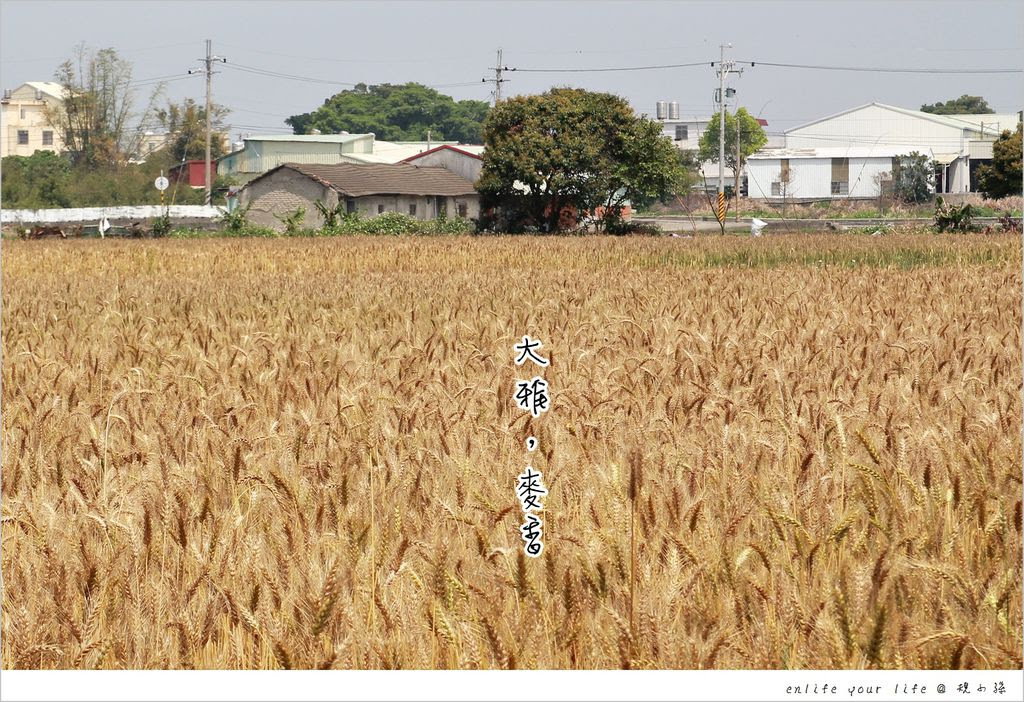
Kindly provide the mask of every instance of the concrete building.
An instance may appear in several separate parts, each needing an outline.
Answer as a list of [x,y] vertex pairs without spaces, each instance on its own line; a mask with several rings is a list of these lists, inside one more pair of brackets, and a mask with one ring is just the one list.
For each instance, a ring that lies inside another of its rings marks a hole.
[[[770,150],[752,156],[748,163],[758,162],[759,176],[770,193],[773,182],[780,182],[768,173],[782,174],[782,161],[787,159],[795,180],[798,168],[804,173],[804,183],[800,185],[794,180],[792,187],[801,191],[801,198],[858,197],[875,197],[879,191],[867,192],[865,181],[854,176],[861,170],[854,162],[861,158],[878,161],[916,151],[929,157],[936,163],[935,186],[938,193],[966,193],[975,190],[977,166],[992,158],[992,144],[1003,130],[1016,128],[1019,114],[938,115],[877,103],[869,103],[786,130],[784,151]],[[825,178],[821,174],[821,159],[849,159],[850,178]],[[865,167],[865,174],[885,164],[880,162]],[[843,181],[849,184],[844,192]],[[849,187],[857,182],[858,188]]]
[[59,83],[30,81],[12,90],[5,90],[0,103],[2,110],[0,117],[0,157],[15,155],[28,157],[38,150],[51,151],[60,154],[63,150],[64,140],[60,130],[50,125],[46,112],[60,110],[64,97],[64,89]]
[[802,201],[839,198],[864,199],[878,197],[891,179],[899,156],[910,152],[905,149],[895,150],[883,147],[865,147],[847,148],[825,147],[819,148],[777,149],[763,150],[751,155],[747,161],[748,196],[756,199]]
[[479,176],[482,169],[482,154],[485,147],[477,145],[454,145],[446,143],[403,159],[402,162],[423,166],[439,166],[459,175],[471,182],[475,183]]
[[143,163],[154,153],[164,148],[169,142],[172,136],[169,132],[162,133],[158,133],[151,131],[146,131],[138,137],[138,141],[133,154],[128,162],[139,164]]
[[306,226],[319,227],[323,222],[314,204],[319,200],[331,208],[344,201],[346,211],[372,217],[388,212],[397,212],[421,219],[431,219],[443,214],[473,219],[479,218],[479,197],[470,181],[441,167],[417,166],[406,164],[355,164],[341,163],[330,165],[285,163],[252,180],[239,191],[238,204],[243,207],[249,206],[249,219],[259,225],[281,229],[282,225],[275,215],[282,216],[301,207],[306,211]]

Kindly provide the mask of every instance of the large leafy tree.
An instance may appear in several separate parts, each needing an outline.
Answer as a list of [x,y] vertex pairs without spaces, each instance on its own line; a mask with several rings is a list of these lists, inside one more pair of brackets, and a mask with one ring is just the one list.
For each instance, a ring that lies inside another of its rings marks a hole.
[[980,166],[978,170],[978,178],[981,191],[988,197],[994,199],[1021,194],[1022,186],[1022,126],[1019,122],[1014,132],[1006,131],[993,143],[993,158],[991,163]]
[[932,161],[925,155],[915,151],[907,155],[898,157],[894,171],[892,175],[894,196],[899,200],[906,203],[920,203],[930,200],[933,194],[935,169]]
[[[727,112],[725,122],[725,164],[736,172],[741,170],[748,157],[767,143],[767,138],[761,125],[754,116],[750,115],[745,108],[740,107],[735,114]],[[710,119],[708,126],[701,135],[698,147],[698,156],[701,162],[719,162],[719,148],[720,116],[716,112]],[[739,128],[740,152],[740,161],[737,165],[736,142],[737,138],[737,124]]]
[[472,100],[455,101],[452,97],[417,83],[408,83],[400,85],[385,84],[373,85],[359,84],[352,89],[343,91],[326,100],[324,104],[312,112],[289,117],[285,121],[296,134],[309,134],[315,129],[323,133],[337,133],[344,131],[355,133],[373,132],[377,138],[390,141],[425,140],[429,137],[434,140],[455,140],[465,143],[481,143],[483,122],[489,109],[487,102]]
[[583,213],[591,213],[604,206],[608,222],[616,219],[625,200],[664,197],[675,187],[682,173],[681,163],[669,138],[660,136],[658,124],[636,116],[629,104],[619,96],[560,87],[540,95],[522,96],[503,101],[490,111],[484,126],[484,164],[477,186],[484,208],[500,211],[500,227],[515,231],[531,226],[546,231],[558,231]]
[[989,114],[994,112],[983,97],[964,94],[958,98],[945,101],[922,105],[920,109],[924,112],[942,115],[971,114]]
[[[205,106],[199,105],[190,97],[179,104],[171,103],[156,112],[157,119],[170,135],[168,146],[170,156],[175,163],[190,159],[196,159],[205,157],[206,112]],[[211,157],[215,159],[225,154],[225,148],[223,135],[224,127],[224,120],[231,110],[223,106],[213,104],[210,111],[212,136],[211,141]]]
[[[137,116],[133,111],[135,92],[132,86],[132,65],[111,48],[93,50],[80,43],[75,49],[74,57],[63,62],[55,73],[55,80],[63,87],[63,102],[59,107],[47,110],[47,119],[64,137],[65,149],[73,164],[83,163],[92,166],[122,164],[135,149],[140,132],[131,126]],[[160,88],[156,88],[142,114],[142,119],[150,112]]]

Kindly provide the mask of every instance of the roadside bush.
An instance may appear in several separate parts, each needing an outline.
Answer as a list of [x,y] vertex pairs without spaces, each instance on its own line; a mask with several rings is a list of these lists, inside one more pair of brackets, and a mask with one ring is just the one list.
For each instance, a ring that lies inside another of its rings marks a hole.
[[247,215],[250,205],[243,207],[238,207],[231,211],[225,210],[217,221],[224,225],[224,229],[228,231],[237,232],[245,229],[248,224]]
[[172,227],[171,220],[168,213],[154,219],[151,225],[151,232],[154,237],[161,237],[165,236],[170,232]]
[[937,197],[934,219],[935,228],[940,232],[959,232],[963,233],[974,230],[973,219],[976,214],[976,207],[967,202],[958,206],[945,203],[941,197]]
[[336,236],[361,234],[378,235],[452,235],[472,232],[474,228],[473,223],[466,219],[441,217],[431,220],[421,220],[401,213],[389,212],[373,217],[365,217],[357,213],[344,213],[339,216],[333,226],[325,226],[315,234],[321,236]]

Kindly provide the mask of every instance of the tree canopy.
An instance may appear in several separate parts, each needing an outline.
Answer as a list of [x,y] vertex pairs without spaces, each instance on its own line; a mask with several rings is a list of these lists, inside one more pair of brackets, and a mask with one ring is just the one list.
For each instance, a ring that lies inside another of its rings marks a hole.
[[893,183],[893,192],[896,198],[905,203],[922,203],[932,198],[934,184],[934,163],[925,155],[915,151],[909,154],[898,157],[892,177]]
[[[156,110],[156,118],[171,135],[167,148],[173,161],[179,163],[184,160],[205,158],[206,107],[198,104],[192,99],[187,97],[181,104],[168,103],[167,107]],[[211,158],[217,159],[225,153],[223,133],[224,129],[224,120],[231,110],[220,105],[212,104],[211,109]]]
[[[747,158],[767,143],[767,138],[762,127],[755,117],[749,114],[746,109],[741,107],[733,114],[727,112],[725,122],[725,164],[735,172],[737,168],[736,157],[736,134],[738,122],[740,133],[740,162],[737,166],[741,169]],[[710,119],[708,126],[701,135],[698,147],[698,156],[701,162],[718,162],[719,154],[720,115],[716,112]]]
[[322,106],[311,112],[288,117],[285,121],[296,134],[310,134],[315,129],[323,133],[362,133],[373,132],[379,139],[393,141],[426,140],[429,134],[431,139],[457,141],[465,143],[480,143],[482,136],[482,126],[489,108],[488,102],[473,100],[456,101],[451,97],[418,83],[369,85],[361,83],[349,90],[342,91],[327,99]]
[[958,98],[932,104],[921,105],[920,111],[930,113],[942,115],[971,114],[989,114],[994,112],[983,97],[964,94]]
[[978,178],[981,191],[988,197],[994,199],[1021,194],[1022,174],[1022,126],[1019,122],[1014,132],[1006,131],[993,143],[993,161],[978,168]]
[[670,138],[661,135],[660,126],[647,118],[637,117],[627,102],[619,96],[569,88],[557,88],[540,95],[516,97],[502,102],[492,109],[485,121],[483,167],[477,186],[484,210],[494,209],[498,214],[495,226],[515,232],[530,227],[545,231],[556,231],[569,225],[565,213],[573,222],[581,215],[589,215],[603,207],[605,224],[620,221],[621,208],[627,199],[638,201],[664,197],[674,189],[682,177],[682,166]]

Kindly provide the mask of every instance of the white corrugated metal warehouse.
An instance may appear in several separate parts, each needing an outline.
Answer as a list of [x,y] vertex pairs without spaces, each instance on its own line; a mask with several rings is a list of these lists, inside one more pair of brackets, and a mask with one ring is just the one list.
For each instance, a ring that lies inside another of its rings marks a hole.
[[750,197],[770,199],[781,198],[813,199],[878,197],[883,173],[891,173],[893,158],[915,151],[925,155],[936,162],[936,192],[971,193],[973,172],[978,164],[992,158],[992,143],[1003,130],[1014,129],[1019,118],[1018,114],[938,115],[876,103],[869,103],[787,130],[784,149],[763,150],[751,156],[747,161]]

